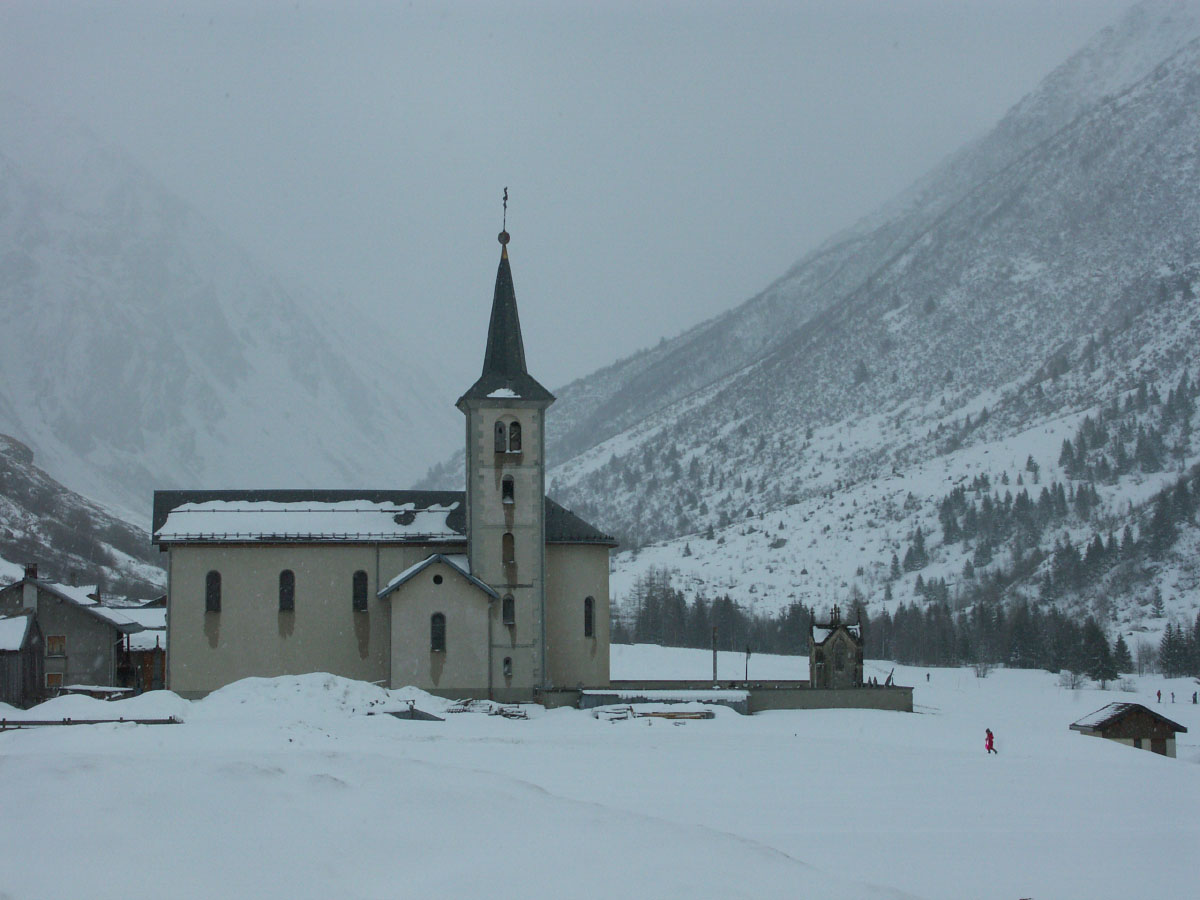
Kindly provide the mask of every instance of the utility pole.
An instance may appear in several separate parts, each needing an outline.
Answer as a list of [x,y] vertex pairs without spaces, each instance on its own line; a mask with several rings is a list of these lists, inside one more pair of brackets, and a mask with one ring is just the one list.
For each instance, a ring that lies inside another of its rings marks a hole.
[[748,682],[748,665],[749,659],[751,655],[751,649],[748,643],[745,649],[745,670],[744,681]]

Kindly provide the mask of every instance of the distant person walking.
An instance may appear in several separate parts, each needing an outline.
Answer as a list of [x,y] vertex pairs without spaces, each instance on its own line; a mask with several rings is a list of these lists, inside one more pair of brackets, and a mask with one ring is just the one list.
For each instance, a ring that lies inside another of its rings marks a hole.
[[1157,702],[1161,704],[1161,700],[1162,694],[1161,689],[1156,692],[1157,694]]
[[1171,691],[1170,697],[1171,695],[1171,703],[1175,703],[1175,693]]
[[998,751],[995,749],[994,742],[994,736],[990,728],[986,728],[985,747],[987,753],[994,753],[998,755]]
[[1197,703],[1197,692],[1194,691],[1192,697],[1192,701],[1195,706]]

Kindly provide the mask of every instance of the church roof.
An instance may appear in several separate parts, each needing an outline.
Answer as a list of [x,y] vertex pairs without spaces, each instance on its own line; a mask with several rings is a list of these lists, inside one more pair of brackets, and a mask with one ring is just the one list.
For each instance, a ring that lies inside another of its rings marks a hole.
[[527,372],[523,342],[506,245],[502,251],[497,273],[482,375],[461,399],[511,398],[549,402],[554,401],[554,396]]
[[384,599],[410,580],[416,575],[434,563],[440,562],[455,570],[472,584],[493,598],[498,600],[499,596],[494,589],[470,573],[466,555],[454,555],[448,556],[440,553],[436,553],[411,566],[391,579],[377,594],[380,599]]
[[[466,540],[465,495],[460,491],[248,490],[215,490],[211,491],[155,491],[152,539],[158,545],[185,543],[381,542],[412,543],[460,543]],[[601,532],[546,497],[546,542],[617,545],[612,537]]]

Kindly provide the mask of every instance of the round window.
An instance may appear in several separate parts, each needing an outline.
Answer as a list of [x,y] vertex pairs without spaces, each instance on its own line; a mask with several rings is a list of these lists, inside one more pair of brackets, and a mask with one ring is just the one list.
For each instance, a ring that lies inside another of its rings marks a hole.
[[435,574],[433,577],[433,582],[438,585],[442,584],[443,580],[443,576],[439,574]]

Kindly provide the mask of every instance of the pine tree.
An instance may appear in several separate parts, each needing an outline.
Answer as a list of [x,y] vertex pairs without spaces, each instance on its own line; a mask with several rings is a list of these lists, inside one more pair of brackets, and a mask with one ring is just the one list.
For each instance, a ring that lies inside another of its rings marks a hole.
[[1113,654],[1113,663],[1119,673],[1132,673],[1134,666],[1130,650],[1122,635],[1118,634],[1114,647]]
[[1101,688],[1104,689],[1107,682],[1116,679],[1117,673],[1107,640],[1101,628],[1094,618],[1089,616],[1084,625],[1082,636],[1084,666],[1083,671],[1090,679],[1101,682]]

